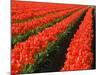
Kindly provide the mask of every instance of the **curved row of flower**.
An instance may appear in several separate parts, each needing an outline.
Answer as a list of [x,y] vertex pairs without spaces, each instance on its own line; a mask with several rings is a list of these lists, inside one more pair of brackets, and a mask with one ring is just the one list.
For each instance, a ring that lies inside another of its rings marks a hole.
[[85,16],[83,21],[79,27],[79,30],[77,30],[76,34],[75,34],[73,39],[72,39],[68,49],[67,48],[68,52],[66,55],[66,59],[64,64],[64,68],[63,66],[62,71],[69,70],[67,71],[72,70],[83,70],[90,69],[92,68],[93,60],[92,45],[93,35],[92,20],[92,14],[93,8],[90,8],[87,12]]
[[[26,9],[19,9],[21,8],[14,10],[12,8],[12,15],[16,15],[24,13],[28,12],[26,13],[32,12],[36,12],[45,10],[54,9],[63,8],[61,7],[56,7],[58,8],[52,7],[35,7],[35,10],[33,6],[33,9],[32,7],[29,9],[30,8]],[[76,6],[72,6],[70,7],[62,7],[68,9],[69,9],[73,7],[74,7]]]
[[[17,14],[12,16],[12,21],[21,20],[22,20],[35,17],[38,16],[42,16],[51,12],[53,13],[61,11],[66,10],[66,8],[55,8],[57,9],[53,8],[51,8],[44,10],[42,9],[41,11],[33,12],[34,11],[29,12],[25,12],[21,14]],[[75,7],[74,6],[74,8],[75,8]],[[69,9],[68,8],[68,10],[69,10]]]
[[11,56],[12,60],[11,61],[12,73],[13,75],[17,73],[20,73],[23,68],[26,64],[33,64],[35,63],[34,56],[37,55],[35,54],[40,52],[42,51],[47,47],[48,43],[52,41],[56,41],[57,39],[56,35],[57,35],[65,31],[70,25],[70,24],[74,23],[75,19],[76,21],[78,17],[79,18],[82,13],[88,8],[86,7],[85,7],[79,11],[76,12],[67,18],[51,27],[47,28],[43,31],[39,33],[37,34],[39,35],[34,35],[29,37],[28,40],[24,41],[25,42],[21,42],[17,44],[16,44],[12,50],[12,54]]
[[[34,3],[36,2],[32,3],[28,3],[22,2],[23,3],[16,1],[18,2],[12,2],[12,7],[13,5],[12,10],[12,14],[21,14],[25,12],[29,12],[36,11],[46,10],[50,8],[50,9],[53,8],[57,9],[60,8],[71,8],[75,6],[79,6],[80,5],[75,5],[67,4],[69,5],[59,4],[60,5],[47,3],[46,4],[44,3],[36,3],[38,2]],[[35,9],[34,10],[34,8],[35,8]]]
[[73,9],[67,10],[66,10],[59,12],[55,14],[49,14],[43,17],[38,19],[34,19],[30,21],[22,23],[20,23],[12,24],[11,31],[12,29],[12,35],[24,34],[25,33],[30,30],[35,29],[37,27],[41,26],[54,20],[69,13],[71,13],[83,7],[78,7]]
[[[56,4],[45,3],[35,2],[28,3],[26,2],[21,2],[15,1],[17,2],[12,2],[12,7],[13,5],[12,9],[13,11],[16,10],[22,9],[23,10],[30,11],[27,9],[31,8],[29,9],[37,10],[38,7],[39,8],[54,8],[63,7],[61,8],[65,7],[69,7],[68,8],[71,6],[75,6],[77,5],[73,5],[67,4],[69,5],[59,4],[60,5]],[[32,8],[36,8],[36,9],[34,9]]]

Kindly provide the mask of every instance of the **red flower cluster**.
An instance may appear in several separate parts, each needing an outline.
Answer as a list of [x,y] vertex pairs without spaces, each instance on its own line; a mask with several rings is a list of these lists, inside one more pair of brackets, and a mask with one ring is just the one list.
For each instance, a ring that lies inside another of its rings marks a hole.
[[13,15],[12,18],[13,21],[19,20],[23,20],[29,18],[33,18],[37,16],[42,16],[48,14],[50,12],[56,12],[54,13],[67,9],[65,8],[55,8],[57,9],[53,8],[46,9],[48,8],[44,9],[43,11],[43,9],[40,11],[33,12],[31,9],[31,12],[27,11],[29,12],[25,12],[20,14]]
[[67,18],[51,27],[47,28],[43,31],[41,32],[37,35],[30,36],[29,39],[23,42],[19,43],[14,46],[14,49],[12,49],[12,59],[11,63],[12,69],[12,73],[13,75],[19,73],[20,73],[23,68],[25,64],[33,64],[35,63],[34,58],[35,54],[42,51],[47,47],[48,43],[52,41],[56,41],[57,39],[56,35],[65,31],[69,26],[71,24],[78,18],[80,17],[80,16],[83,12],[83,11],[87,9],[87,7],[86,7],[81,10],[77,12],[76,12]]
[[[28,2],[21,2],[17,1],[15,2],[16,1],[12,2],[12,7],[13,5],[12,10],[12,15],[15,14],[20,14],[28,12],[30,12],[35,11],[33,12],[45,10],[52,9],[64,8],[69,9],[76,6],[80,6],[81,5],[77,5],[67,4],[68,5],[64,4],[66,5],[62,4],[58,4],[60,5],[49,3],[43,3],[33,2],[35,3],[30,2],[26,3]],[[34,10],[34,8],[35,8],[35,9]]]
[[22,23],[12,24],[12,28],[11,26],[12,30],[12,35],[23,34],[30,30],[35,29],[35,28],[50,22],[58,18],[67,14],[75,11],[79,9],[80,8],[82,8],[82,6],[72,9],[68,10],[66,10],[59,12],[55,14],[49,14],[43,17],[38,19],[34,19],[30,21]]
[[93,33],[92,24],[92,14],[93,8],[92,8],[88,9],[88,10],[84,18],[84,19],[79,28],[79,30],[77,30],[76,35],[75,33],[74,37],[71,42],[68,49],[67,48],[68,52],[66,56],[66,59],[64,64],[64,68],[63,66],[62,71],[69,70],[67,71],[72,70],[80,70],[91,69],[93,63],[93,59],[92,46]]

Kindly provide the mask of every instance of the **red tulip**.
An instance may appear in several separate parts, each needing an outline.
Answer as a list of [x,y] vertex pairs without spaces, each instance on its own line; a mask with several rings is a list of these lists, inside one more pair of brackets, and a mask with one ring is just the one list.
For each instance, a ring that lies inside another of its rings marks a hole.
[[92,20],[92,14],[93,8],[90,8],[87,12],[84,18],[84,19],[79,27],[79,28],[74,36],[74,38],[72,39],[68,49],[67,48],[68,52],[66,55],[66,59],[64,65],[62,69],[62,71],[71,70],[81,70],[90,69],[92,68],[93,60],[92,45],[93,35]]
[[55,14],[49,14],[41,18],[37,19],[34,20],[34,19],[30,21],[22,23],[18,23],[12,24],[11,31],[12,29],[12,35],[23,34],[30,30],[34,29],[38,27],[48,23],[58,18],[67,14],[75,11],[80,8],[82,8],[82,6],[72,9],[68,10],[66,10],[59,12]]
[[[17,44],[16,44],[12,50],[12,62],[11,60],[12,64],[12,74],[15,73],[15,74],[20,73],[20,72],[24,67],[25,65],[30,64],[34,64],[34,58],[35,54],[40,52],[44,50],[43,49],[47,47],[48,43],[51,42],[58,40],[59,39],[55,36],[65,31],[69,26],[71,24],[78,18],[80,17],[80,16],[83,12],[83,11],[87,9],[87,7],[84,7],[84,8],[77,12],[76,12],[70,16],[66,18],[60,22],[56,24],[51,27],[47,28],[43,31],[39,33],[37,34],[39,35],[34,35],[29,37],[28,40],[24,41],[25,42],[21,42]],[[16,66],[19,66],[17,69]]]

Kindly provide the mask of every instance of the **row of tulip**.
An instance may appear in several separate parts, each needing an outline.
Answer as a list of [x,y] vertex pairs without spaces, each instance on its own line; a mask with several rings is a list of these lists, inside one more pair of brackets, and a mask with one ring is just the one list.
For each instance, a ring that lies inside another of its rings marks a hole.
[[[25,12],[39,11],[44,10],[51,9],[51,8],[55,9],[62,8],[71,8],[77,6],[81,6],[79,5],[72,5],[68,4],[70,5],[66,5],[62,4],[64,5],[60,4],[59,5],[55,4],[52,4],[48,3],[50,4],[46,3],[48,4],[40,3],[34,3],[36,2],[32,3],[28,3],[30,4],[26,3],[22,2],[23,3],[19,2],[12,2],[12,7],[13,5],[12,10],[12,15],[15,14],[21,14]],[[34,10],[34,8],[35,8],[35,9]]]
[[[61,68],[61,66],[64,61],[63,62],[64,56],[64,54],[66,50],[66,45],[68,45],[69,44],[71,39],[73,36],[73,35],[79,26],[79,25],[81,22],[86,12],[87,11],[84,11],[79,18],[77,18],[76,22],[75,20],[73,24],[69,25],[69,27],[63,32],[57,35],[57,41],[49,42],[48,46],[43,51],[36,54],[35,58],[34,58],[36,62],[34,64],[30,64],[26,65],[25,66],[21,73],[25,73],[23,74],[30,73],[40,72],[59,71]],[[60,63],[59,60],[59,59],[61,59]]]
[[46,28],[50,27],[61,21],[65,18],[71,15],[73,13],[69,13],[65,15],[60,17],[61,18],[58,18],[54,20],[53,21],[43,25],[32,30],[30,30],[24,34],[20,34],[15,36],[12,36],[12,46],[13,46],[17,43],[23,41],[25,41],[29,36],[38,34],[38,33],[42,31]]
[[93,8],[90,8],[87,12],[85,16],[83,21],[82,22],[79,28],[74,36],[74,38],[72,39],[68,49],[67,48],[68,53],[66,55],[66,59],[64,64],[64,68],[63,66],[62,71],[64,71],[69,70],[67,71],[74,70],[83,70],[90,69],[92,68],[93,60],[92,44],[93,36],[93,30],[92,26],[93,28],[92,24],[93,26],[92,22],[93,24],[92,20],[93,16],[92,15]]
[[[52,7],[53,8],[49,7],[38,7],[34,9],[33,8],[27,9],[20,9],[22,10],[18,9],[14,10],[12,8],[12,15],[18,15],[19,13],[19,15],[23,13],[24,13],[28,12],[26,13],[32,12],[36,12],[45,10],[54,9],[63,8],[61,7],[56,8]],[[67,8],[69,7],[62,7],[68,9],[73,8],[71,7]],[[75,7],[74,5],[73,7]]]
[[50,27],[57,23],[58,22],[59,22],[73,13],[70,13],[72,12],[65,14],[67,15],[61,16],[61,17],[54,20],[53,21],[43,25],[34,29],[30,30],[24,34],[20,34],[16,36],[13,36],[12,39],[12,46],[19,42],[26,40],[30,35],[32,35],[37,34],[43,30],[48,27]]
[[35,29],[37,27],[42,26],[42,25],[50,22],[58,18],[67,14],[68,13],[73,12],[83,7],[78,7],[73,9],[67,10],[66,10],[59,12],[55,14],[49,14],[41,18],[31,20],[31,21],[26,22],[22,23],[18,23],[12,24],[11,31],[12,29],[12,35],[14,35],[14,36],[19,34],[23,34],[30,30]]
[[11,56],[12,60],[11,62],[12,70],[12,74],[20,73],[23,68],[26,64],[34,64],[35,62],[34,56],[38,53],[42,51],[47,47],[48,43],[54,41],[58,40],[59,39],[55,36],[63,32],[68,28],[70,24],[74,23],[75,19],[76,21],[78,17],[79,18],[82,13],[88,8],[86,7],[83,8],[79,11],[76,12],[67,18],[51,27],[47,28],[43,31],[34,36],[34,35],[29,37],[28,40],[24,41],[25,42],[21,42],[17,44],[16,44],[12,50],[12,58]]
[[[31,11],[32,12],[25,12],[21,14],[17,14],[12,16],[12,21],[21,20],[32,18],[40,16],[43,16],[49,13],[55,13],[61,11],[66,10],[66,8],[60,8],[56,9],[58,8],[54,9],[56,8],[51,8],[50,10],[50,8],[46,10],[43,10],[35,12]],[[69,10],[68,7],[67,9]],[[73,9],[72,7],[71,9]],[[74,8],[75,8],[75,7],[74,6]]]
[[[12,7],[13,5],[12,9],[15,10],[22,9],[22,10],[30,8],[32,9],[33,8],[37,8],[32,10],[36,10],[36,9],[41,7],[41,8],[45,7],[48,8],[49,7],[50,8],[56,8],[60,7],[64,8],[62,7],[67,7],[67,5],[69,9],[70,5],[72,8],[72,6],[76,6],[77,5],[66,4],[68,5],[64,4],[66,5],[62,4],[57,4],[47,3],[35,2],[31,3],[23,2],[15,1],[17,2],[12,2]],[[47,7],[45,6],[49,6]],[[58,6],[59,7],[57,7],[57,6]],[[20,9],[20,7],[21,7],[21,8]]]

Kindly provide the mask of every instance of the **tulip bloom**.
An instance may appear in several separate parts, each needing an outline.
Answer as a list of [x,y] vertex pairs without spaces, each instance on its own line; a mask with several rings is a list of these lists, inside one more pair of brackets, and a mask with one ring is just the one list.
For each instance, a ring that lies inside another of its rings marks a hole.
[[92,19],[92,14],[93,8],[92,8],[88,9],[88,10],[84,18],[84,19],[79,27],[79,28],[74,36],[74,38],[72,39],[68,49],[67,48],[68,53],[66,55],[66,59],[64,65],[62,69],[62,71],[64,71],[69,70],[67,71],[72,70],[83,70],[90,69],[92,68],[93,60],[92,44],[93,37],[93,33],[92,22],[93,24]]
[[66,18],[60,22],[55,24],[54,26],[47,28],[41,32],[36,35],[30,36],[26,41],[18,43],[19,44],[16,44],[12,50],[12,54],[11,59],[12,57],[11,64],[12,70],[12,74],[16,74],[21,72],[21,71],[24,67],[25,65],[30,64],[34,64],[35,62],[34,58],[35,54],[40,52],[44,50],[47,46],[49,43],[50,42],[52,42],[58,40],[58,38],[56,36],[61,33],[67,30],[71,23],[72,25],[74,22],[75,21],[79,18],[82,13],[88,8],[86,7],[85,7],[83,8],[79,11],[76,12],[70,16]]

